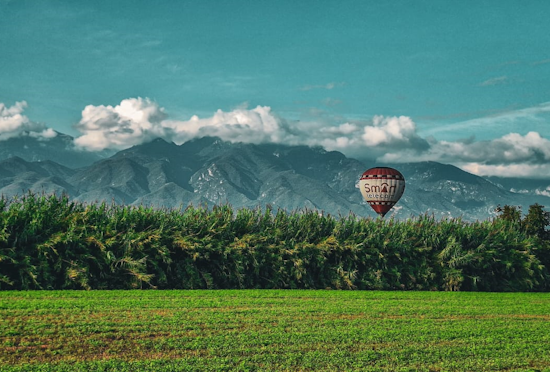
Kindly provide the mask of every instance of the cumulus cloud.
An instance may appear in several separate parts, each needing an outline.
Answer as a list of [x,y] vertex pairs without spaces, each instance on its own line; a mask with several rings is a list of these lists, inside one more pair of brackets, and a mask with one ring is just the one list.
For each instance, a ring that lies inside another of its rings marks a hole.
[[216,136],[228,141],[235,142],[262,143],[269,142],[273,142],[277,143],[287,141],[296,142],[295,137],[300,135],[296,133],[293,133],[287,121],[273,114],[270,107],[264,106],[258,106],[253,109],[240,108],[229,112],[219,110],[211,117],[201,119],[195,115],[191,117],[189,121],[166,121],[165,125],[169,126],[174,135],[175,142],[182,142],[195,137],[212,136]]
[[454,164],[472,173],[480,175],[514,176],[523,177],[542,177],[550,175],[550,141],[536,132],[530,132],[525,135],[521,135],[517,133],[512,133],[490,141],[476,141],[472,139],[461,141],[439,141],[430,139],[428,150],[414,153],[409,150],[388,152],[378,159],[383,162],[401,162],[405,159],[409,161],[435,161]]
[[540,189],[535,190],[535,194],[545,196],[550,197],[550,186],[549,186],[542,190]]
[[362,136],[364,142],[367,146],[390,145],[409,142],[410,137],[415,136],[416,128],[411,118],[403,116],[399,117],[391,117],[375,116],[373,120],[373,126],[364,126],[364,132]]
[[530,132],[523,136],[516,133],[511,133],[495,140],[475,143],[465,147],[463,156],[456,155],[452,161],[456,163],[466,170],[479,175],[490,175],[510,177],[548,177],[550,174],[550,140],[543,138],[538,132]]
[[84,135],[75,139],[75,144],[79,147],[94,151],[102,150],[106,148],[117,149],[122,149],[151,140],[158,137],[166,137],[165,128],[161,125],[166,116],[163,109],[149,99],[132,98],[123,100],[120,104],[114,107],[101,105],[97,106],[89,105],[84,108],[80,122],[74,127]]
[[88,106],[83,110],[81,119],[75,128],[83,134],[74,141],[82,148],[94,151],[102,150],[106,148],[122,149],[160,137],[179,144],[194,138],[209,136],[216,136],[230,142],[263,143],[280,143],[294,145],[322,146],[330,150],[338,150],[355,155],[364,153],[366,147],[370,147],[374,151],[384,151],[388,148],[398,146],[415,150],[427,147],[427,142],[418,136],[414,122],[408,117],[390,117],[376,116],[370,121],[347,122],[336,124],[320,120],[302,121],[290,121],[276,115],[269,106],[258,106],[252,109],[240,107],[228,112],[219,110],[209,117],[201,118],[195,115],[188,120],[176,120],[167,118],[163,108],[146,98],[131,98],[122,101],[118,106]]
[[463,161],[475,161],[490,165],[503,164],[513,164],[524,163],[539,164],[550,161],[550,140],[543,138],[538,132],[530,132],[523,136],[517,133],[511,133],[500,138],[489,141],[474,142],[469,144],[443,142],[436,144],[441,147],[438,151],[442,152],[447,152],[447,158]]
[[2,103],[0,103],[0,141],[22,136],[30,136],[42,139],[46,139],[55,137],[57,133],[43,124],[31,121],[27,116],[23,115],[23,112],[27,106],[27,104],[24,100],[20,102],[16,102],[13,106],[9,107]]
[[158,104],[146,98],[129,98],[114,106],[87,106],[82,113],[82,118],[75,128],[83,134],[74,141],[80,147],[88,150],[121,149],[149,141],[158,137],[180,144],[189,140],[206,136],[216,136],[229,142],[262,143],[275,143],[293,145],[321,146],[330,151],[340,151],[348,156],[363,159],[374,159],[378,162],[396,163],[422,161],[435,161],[454,164],[479,175],[506,175],[515,174],[521,176],[550,175],[550,141],[535,130],[526,134],[510,133],[492,140],[478,141],[473,138],[455,141],[442,141],[431,137],[423,138],[418,133],[416,123],[409,117],[375,116],[370,120],[344,120],[325,117],[308,120],[288,120],[277,115],[267,106],[258,106],[252,109],[242,106],[230,111],[217,110],[212,116],[202,117],[195,115],[187,120],[171,119]]
[[97,151],[107,148],[116,149],[122,149],[160,137],[178,143],[182,143],[190,139],[207,136],[217,136],[227,141],[256,143],[271,142],[277,143],[287,141],[294,143],[292,139],[294,135],[285,120],[279,118],[272,113],[270,108],[259,106],[254,109],[239,108],[229,112],[218,110],[212,117],[200,118],[195,115],[185,121],[168,119],[163,109],[149,99],[133,98],[124,100],[118,106],[88,106],[83,110],[80,122],[74,127],[83,134],[74,141],[80,147],[88,150]]

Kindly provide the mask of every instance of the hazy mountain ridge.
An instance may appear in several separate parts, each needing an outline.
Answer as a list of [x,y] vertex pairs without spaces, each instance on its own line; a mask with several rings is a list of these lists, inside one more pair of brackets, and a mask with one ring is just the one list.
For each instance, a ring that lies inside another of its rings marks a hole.
[[69,168],[76,168],[88,166],[94,162],[102,159],[113,154],[113,151],[90,152],[77,149],[74,145],[74,138],[68,135],[62,133],[56,132],[56,137],[48,138],[35,137],[28,134],[2,141],[0,141],[0,161],[15,157],[19,157],[29,162],[36,162],[49,160]]
[[[129,204],[141,204],[172,208],[188,205],[229,203],[236,207],[253,207],[270,205],[288,210],[308,208],[322,210],[328,213],[346,215],[350,212],[364,216],[376,215],[362,199],[357,187],[359,176],[374,164],[364,164],[341,153],[303,146],[289,146],[270,144],[260,145],[224,142],[217,138],[206,137],[178,145],[159,139],[121,151],[86,167],[71,169],[52,160],[30,161],[15,157],[0,161],[0,194],[10,197],[27,191],[65,193],[82,202],[112,201]],[[532,192],[514,193],[493,179],[488,180],[463,171],[456,167],[434,162],[423,162],[393,165],[405,175],[407,183],[405,194],[390,214],[398,218],[425,213],[432,213],[437,217],[454,216],[471,220],[489,218],[498,204],[521,205],[525,210],[534,202],[550,207],[550,197]]]
[[503,177],[496,177],[484,177],[489,181],[507,190],[517,193],[532,195],[542,195],[550,197],[550,179],[530,179]]

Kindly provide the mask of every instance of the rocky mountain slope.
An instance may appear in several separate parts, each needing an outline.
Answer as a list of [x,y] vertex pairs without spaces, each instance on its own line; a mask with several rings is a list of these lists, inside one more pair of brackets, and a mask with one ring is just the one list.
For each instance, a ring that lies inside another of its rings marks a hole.
[[[351,212],[363,216],[377,216],[363,201],[357,187],[360,174],[375,164],[365,164],[336,152],[329,152],[319,148],[267,144],[259,145],[225,142],[215,138],[206,137],[177,145],[160,139],[122,151],[84,167],[70,168],[51,160],[30,161],[21,157],[13,157],[0,161],[0,194],[9,197],[27,192],[66,193],[76,200],[89,203],[103,201],[138,205],[143,204],[158,207],[178,208],[188,205],[229,203],[235,207],[263,207],[267,205],[288,210],[308,208],[321,210],[327,213],[345,215]],[[484,219],[493,215],[496,205],[521,205],[525,210],[534,202],[550,207],[550,197],[541,194],[512,192],[494,180],[488,180],[463,171],[453,166],[432,162],[393,165],[404,174],[407,184],[405,193],[400,201],[388,215],[403,218],[424,213],[433,214],[437,217],[462,217],[467,220]]]

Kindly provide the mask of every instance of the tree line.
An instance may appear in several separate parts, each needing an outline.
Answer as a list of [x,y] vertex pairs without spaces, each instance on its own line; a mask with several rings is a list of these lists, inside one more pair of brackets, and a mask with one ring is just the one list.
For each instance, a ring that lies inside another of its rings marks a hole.
[[359,217],[355,215],[333,216],[312,210],[290,212],[271,208],[235,209],[228,205],[188,207],[183,209],[158,209],[142,206],[125,206],[103,203],[89,205],[72,201],[65,196],[28,194],[11,200],[0,198],[0,290],[53,289],[115,289],[148,288],[171,289],[262,288],[370,289],[385,290],[547,291],[550,287],[550,214],[539,204],[532,205],[524,216],[520,208],[512,206],[496,207],[497,216],[486,221],[468,222],[458,218],[436,220],[434,216],[424,215],[404,220]]

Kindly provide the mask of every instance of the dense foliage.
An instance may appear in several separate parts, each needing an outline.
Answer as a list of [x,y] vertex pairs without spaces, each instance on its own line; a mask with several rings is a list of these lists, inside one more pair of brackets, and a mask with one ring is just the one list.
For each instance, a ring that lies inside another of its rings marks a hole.
[[0,198],[0,289],[36,289],[215,288],[306,288],[507,291],[543,291],[549,288],[550,248],[547,231],[548,213],[539,205],[524,218],[515,208],[505,207],[520,214],[509,217],[502,208],[500,218],[471,223],[456,219],[438,221],[427,215],[404,221],[362,218],[352,215],[337,218],[314,211],[292,212],[255,209],[234,210],[231,206],[189,207],[184,210],[157,210],[152,208],[99,204],[87,205],[71,201],[67,197],[28,195],[10,201]]

